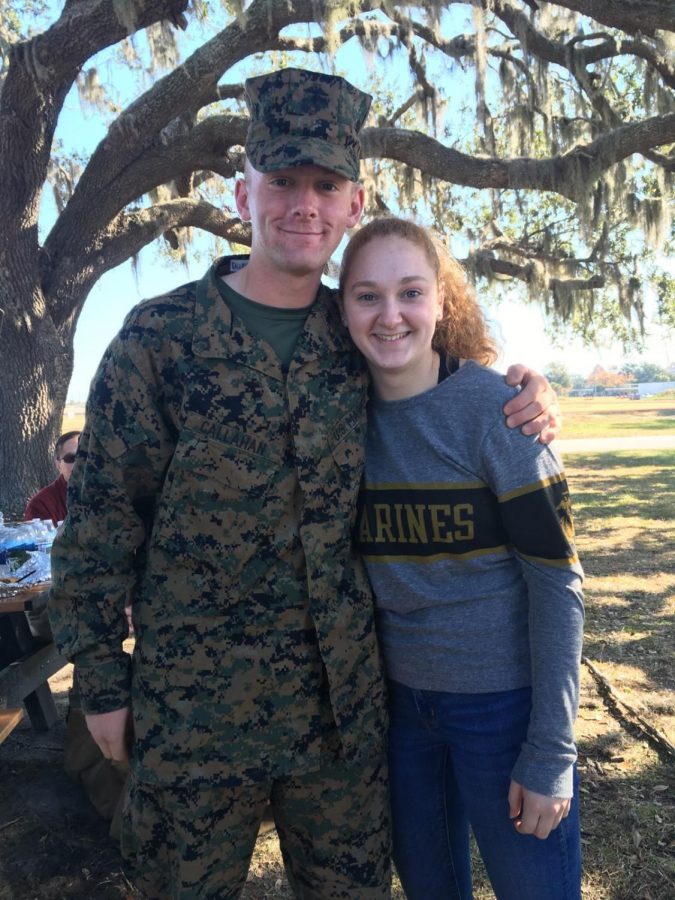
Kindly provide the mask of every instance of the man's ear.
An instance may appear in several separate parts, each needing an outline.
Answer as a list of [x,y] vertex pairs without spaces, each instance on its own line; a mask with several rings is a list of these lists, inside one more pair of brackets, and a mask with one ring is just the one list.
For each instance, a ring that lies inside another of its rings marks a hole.
[[362,215],[365,203],[365,190],[362,184],[358,184],[353,187],[352,192],[351,203],[346,225],[347,228],[352,228],[358,223]]
[[242,221],[247,222],[251,220],[251,215],[249,205],[248,189],[245,178],[238,178],[235,183],[235,187],[234,194],[236,206],[240,217]]

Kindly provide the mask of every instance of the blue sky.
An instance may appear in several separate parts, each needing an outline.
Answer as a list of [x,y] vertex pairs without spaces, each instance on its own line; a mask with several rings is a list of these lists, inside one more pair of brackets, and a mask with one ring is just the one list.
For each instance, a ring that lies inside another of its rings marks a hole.
[[[152,244],[140,254],[135,276],[129,263],[104,275],[91,292],[78,323],[75,338],[75,365],[68,396],[72,402],[86,399],[89,384],[103,351],[117,331],[130,308],[141,299],[159,294],[181,283],[201,276],[208,264],[207,240],[201,240],[197,244],[187,268],[165,259]],[[526,304],[515,299],[516,293],[505,284],[505,297],[497,304],[490,302],[487,311],[503,351],[498,365],[505,366],[512,362],[523,362],[541,371],[552,362],[563,362],[572,373],[586,375],[599,363],[607,368],[620,365],[625,360],[619,345],[587,349],[579,339],[565,339],[561,346],[554,345],[540,308],[534,304]],[[56,136],[68,150],[74,150],[86,158],[106,132],[99,112],[82,109],[77,93],[74,89],[67,99]],[[119,101],[124,104],[133,87],[130,77],[122,74],[120,66],[105,61],[103,54],[96,62],[99,67],[99,77],[118,94]],[[675,361],[666,336],[656,335],[648,341],[643,357],[665,367]],[[363,75],[363,63],[355,64],[346,51],[338,55],[338,66],[348,73],[354,72],[354,83],[367,81],[369,74]],[[44,195],[41,221],[42,231],[46,230],[55,213],[51,190],[47,188]],[[463,29],[457,15],[467,15],[460,7],[450,30],[454,34]],[[401,80],[408,77],[407,67],[400,72]],[[464,248],[457,245],[454,250],[461,257]],[[234,80],[230,71],[225,80]],[[467,91],[472,90],[470,81],[466,86]],[[61,6],[53,0],[52,7]]]

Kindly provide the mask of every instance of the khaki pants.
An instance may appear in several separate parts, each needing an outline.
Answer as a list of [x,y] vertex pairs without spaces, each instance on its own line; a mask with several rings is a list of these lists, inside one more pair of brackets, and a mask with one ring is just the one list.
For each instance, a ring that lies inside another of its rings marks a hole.
[[125,785],[128,767],[112,762],[104,757],[92,737],[87,727],[85,717],[81,709],[71,705],[67,714],[64,756],[64,768],[69,777],[81,786],[90,801],[100,815],[111,822],[109,835],[119,841],[121,822],[121,815]]
[[[67,716],[64,755],[64,768],[70,778],[79,784],[98,813],[110,823],[110,836],[119,841],[124,790],[129,768],[105,759],[88,730],[84,714],[79,705],[81,701],[77,681],[77,669],[75,669],[73,687],[70,694],[70,704]],[[35,611],[28,611],[26,614],[31,632],[35,638],[51,641],[53,637],[46,608]]]

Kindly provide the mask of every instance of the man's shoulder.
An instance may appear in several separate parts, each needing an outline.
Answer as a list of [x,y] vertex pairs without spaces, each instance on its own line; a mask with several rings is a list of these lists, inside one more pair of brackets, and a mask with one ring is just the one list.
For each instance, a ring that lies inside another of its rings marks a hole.
[[[54,518],[54,514],[60,511],[55,508],[54,504],[65,500],[66,490],[66,485],[64,480],[60,476],[56,480],[42,488],[28,500],[23,517],[27,519],[36,518]],[[60,518],[57,514],[56,519]]]
[[317,293],[316,306],[317,310],[326,317],[328,329],[327,337],[333,339],[340,348],[353,350],[354,346],[342,318],[339,302],[339,293],[337,289],[326,285],[322,282]]
[[175,368],[179,360],[189,359],[194,327],[195,304],[198,282],[188,282],[161,295],[139,302],[128,312],[120,329],[110,343],[100,363],[91,386],[87,409],[104,408],[119,392],[121,383],[126,384],[125,391],[129,392],[134,384],[142,394],[146,389],[145,385],[152,383],[178,383]]
[[65,481],[59,476],[58,478],[41,489],[33,496],[29,502],[55,495],[56,494],[62,493],[65,487]]
[[178,324],[185,320],[193,318],[198,282],[192,281],[181,285],[155,297],[143,300],[134,306],[126,316],[122,331],[130,331],[137,329],[165,332],[167,327],[172,323]]

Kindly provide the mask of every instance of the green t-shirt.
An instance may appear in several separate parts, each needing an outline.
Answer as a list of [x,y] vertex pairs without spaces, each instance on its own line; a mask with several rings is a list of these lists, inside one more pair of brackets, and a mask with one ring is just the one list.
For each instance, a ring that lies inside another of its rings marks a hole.
[[297,341],[304,328],[306,319],[313,304],[305,307],[289,309],[270,306],[249,299],[235,291],[220,278],[216,280],[221,295],[233,314],[241,319],[250,331],[267,342],[273,349],[281,361],[283,370],[287,371],[291,361]]

